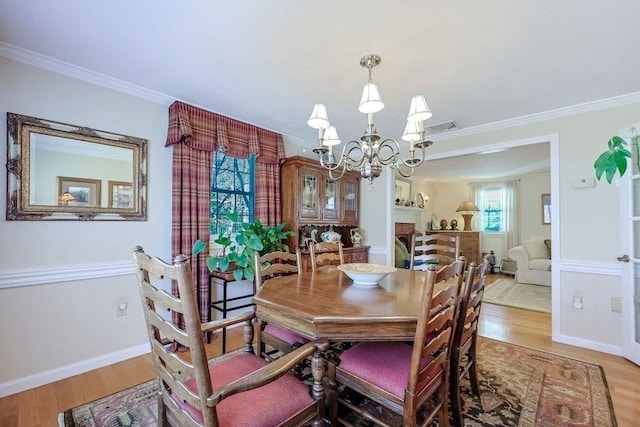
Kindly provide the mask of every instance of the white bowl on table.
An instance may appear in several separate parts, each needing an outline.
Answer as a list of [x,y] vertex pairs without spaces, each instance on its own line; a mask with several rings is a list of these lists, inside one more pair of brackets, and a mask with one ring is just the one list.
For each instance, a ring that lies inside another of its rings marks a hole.
[[372,287],[376,285],[389,274],[398,270],[394,267],[386,265],[364,263],[350,263],[337,266],[339,270],[345,273],[348,277],[352,279],[355,286],[366,287]]

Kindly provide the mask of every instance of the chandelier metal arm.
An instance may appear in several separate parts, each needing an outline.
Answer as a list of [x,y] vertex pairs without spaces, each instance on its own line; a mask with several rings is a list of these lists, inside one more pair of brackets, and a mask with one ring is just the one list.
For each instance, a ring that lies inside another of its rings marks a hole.
[[[423,95],[414,96],[411,101],[406,127],[402,135],[403,140],[409,142],[409,157],[405,158],[402,154],[400,143],[390,137],[381,141],[374,123],[374,114],[382,110],[384,106],[377,87],[372,81],[372,71],[381,61],[379,55],[366,55],[360,61],[360,65],[368,70],[368,81],[363,90],[358,110],[367,115],[367,127],[360,141],[352,140],[343,145],[339,156],[334,155],[334,146],[336,153],[341,142],[334,126],[330,125],[325,104],[316,104],[310,117],[307,122],[309,126],[319,131],[319,147],[313,150],[318,155],[321,166],[327,170],[332,180],[340,179],[345,172],[358,168],[363,178],[368,179],[371,185],[375,178],[380,176],[384,165],[397,170],[399,174],[405,177],[410,177],[416,168],[425,162],[426,150],[433,142],[425,140],[423,122],[432,116]],[[339,172],[339,177],[333,175]]]

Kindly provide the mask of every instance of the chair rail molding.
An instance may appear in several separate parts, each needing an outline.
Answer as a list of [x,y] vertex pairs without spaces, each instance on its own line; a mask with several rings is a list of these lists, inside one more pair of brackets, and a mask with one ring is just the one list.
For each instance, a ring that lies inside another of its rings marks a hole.
[[0,271],[0,289],[6,289],[26,286],[50,284],[100,278],[128,275],[136,274],[132,262],[118,262],[96,265],[72,266],[57,268],[51,268],[29,269],[14,271]]

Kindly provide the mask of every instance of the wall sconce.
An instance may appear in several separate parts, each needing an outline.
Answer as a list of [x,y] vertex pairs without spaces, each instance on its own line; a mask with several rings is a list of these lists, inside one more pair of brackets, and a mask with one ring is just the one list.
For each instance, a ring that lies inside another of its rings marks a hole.
[[475,212],[479,212],[480,210],[473,202],[469,201],[463,201],[459,206],[455,212],[461,212],[462,216],[464,220],[464,227],[463,231],[471,231],[471,221],[473,216]]
[[59,204],[62,205],[68,205],[68,203],[75,200],[75,198],[71,193],[67,192],[63,192],[58,198]]

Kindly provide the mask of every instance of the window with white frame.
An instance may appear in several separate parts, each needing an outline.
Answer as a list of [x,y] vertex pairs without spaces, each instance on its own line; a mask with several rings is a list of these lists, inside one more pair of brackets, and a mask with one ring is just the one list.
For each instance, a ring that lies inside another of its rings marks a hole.
[[481,229],[487,232],[499,232],[506,231],[505,217],[506,199],[506,194],[505,187],[500,184],[484,184],[478,194],[478,206],[481,212],[481,216],[482,220]]
[[[252,222],[254,218],[255,161],[253,153],[248,159],[239,159],[228,156],[219,150],[213,153],[211,184],[210,223],[210,231],[212,235],[219,235],[226,231],[237,232],[237,229],[227,230],[230,225],[226,215],[234,211],[238,213],[242,223]],[[240,228],[239,224],[232,225]]]

